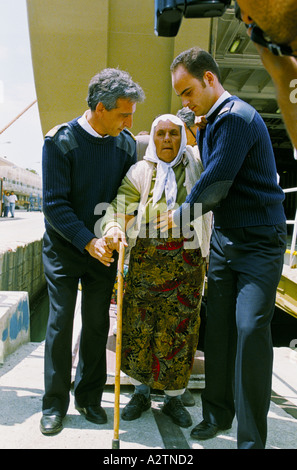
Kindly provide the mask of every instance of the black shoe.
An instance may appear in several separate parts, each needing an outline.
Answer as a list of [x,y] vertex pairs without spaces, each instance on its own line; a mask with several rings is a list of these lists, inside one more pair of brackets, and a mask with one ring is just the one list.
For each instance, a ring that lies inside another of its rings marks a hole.
[[174,423],[182,427],[186,428],[192,425],[192,421],[191,417],[189,413],[185,408],[182,402],[181,398],[173,397],[169,399],[169,401],[162,406],[162,410],[166,415],[170,416]]
[[63,429],[62,418],[61,416],[57,415],[43,415],[40,422],[40,430],[42,434],[47,435],[53,435],[58,433]]
[[182,404],[183,402],[184,406],[190,407],[195,405],[195,400],[193,396],[189,390],[187,388],[184,393],[181,396]]
[[144,394],[138,393],[134,393],[131,399],[128,404],[127,404],[123,410],[121,415],[123,420],[131,421],[136,419],[140,417],[143,411],[144,411],[148,410],[151,406],[151,402],[150,398],[146,398]]
[[230,429],[231,425],[230,427],[225,427],[223,428],[211,423],[209,423],[203,420],[203,421],[198,424],[191,432],[191,437],[198,440],[205,440],[213,438],[220,431]]
[[103,424],[107,423],[107,416],[105,410],[99,405],[90,405],[83,407],[81,407],[76,404],[75,403],[75,407],[79,413],[83,414],[87,420],[93,423],[98,424]]

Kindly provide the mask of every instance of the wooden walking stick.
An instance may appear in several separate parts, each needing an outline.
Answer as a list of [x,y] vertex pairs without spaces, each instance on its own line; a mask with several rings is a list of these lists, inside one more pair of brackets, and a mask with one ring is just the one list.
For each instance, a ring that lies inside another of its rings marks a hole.
[[114,437],[112,443],[112,449],[120,449],[119,430],[119,415],[120,393],[120,376],[121,358],[122,336],[122,309],[123,295],[124,273],[124,260],[125,246],[121,241],[120,245],[118,264],[118,270],[117,277],[118,281],[117,292],[117,323],[116,346],[116,353],[115,376],[115,392],[114,415]]

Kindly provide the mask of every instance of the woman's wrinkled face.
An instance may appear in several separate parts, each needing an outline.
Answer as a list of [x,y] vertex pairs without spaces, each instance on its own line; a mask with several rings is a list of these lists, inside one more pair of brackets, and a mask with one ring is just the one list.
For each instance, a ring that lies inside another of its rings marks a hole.
[[156,151],[158,158],[165,162],[170,163],[177,155],[180,147],[181,141],[181,127],[168,120],[164,121],[160,121],[155,128],[154,137],[154,142],[156,147]]

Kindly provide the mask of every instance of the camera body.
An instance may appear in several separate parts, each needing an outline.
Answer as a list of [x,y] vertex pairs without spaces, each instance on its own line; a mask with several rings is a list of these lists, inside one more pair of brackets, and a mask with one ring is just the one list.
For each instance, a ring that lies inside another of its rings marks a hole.
[[159,36],[172,37],[177,35],[183,16],[186,18],[205,18],[222,16],[226,9],[231,4],[231,0],[155,0],[155,33]]

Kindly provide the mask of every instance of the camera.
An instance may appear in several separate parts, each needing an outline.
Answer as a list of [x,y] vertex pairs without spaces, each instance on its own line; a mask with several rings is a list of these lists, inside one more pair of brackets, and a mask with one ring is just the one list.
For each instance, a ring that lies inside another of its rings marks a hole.
[[157,36],[171,37],[176,36],[182,21],[183,16],[186,18],[205,18],[222,16],[226,9],[231,4],[231,0],[155,0],[155,32]]

